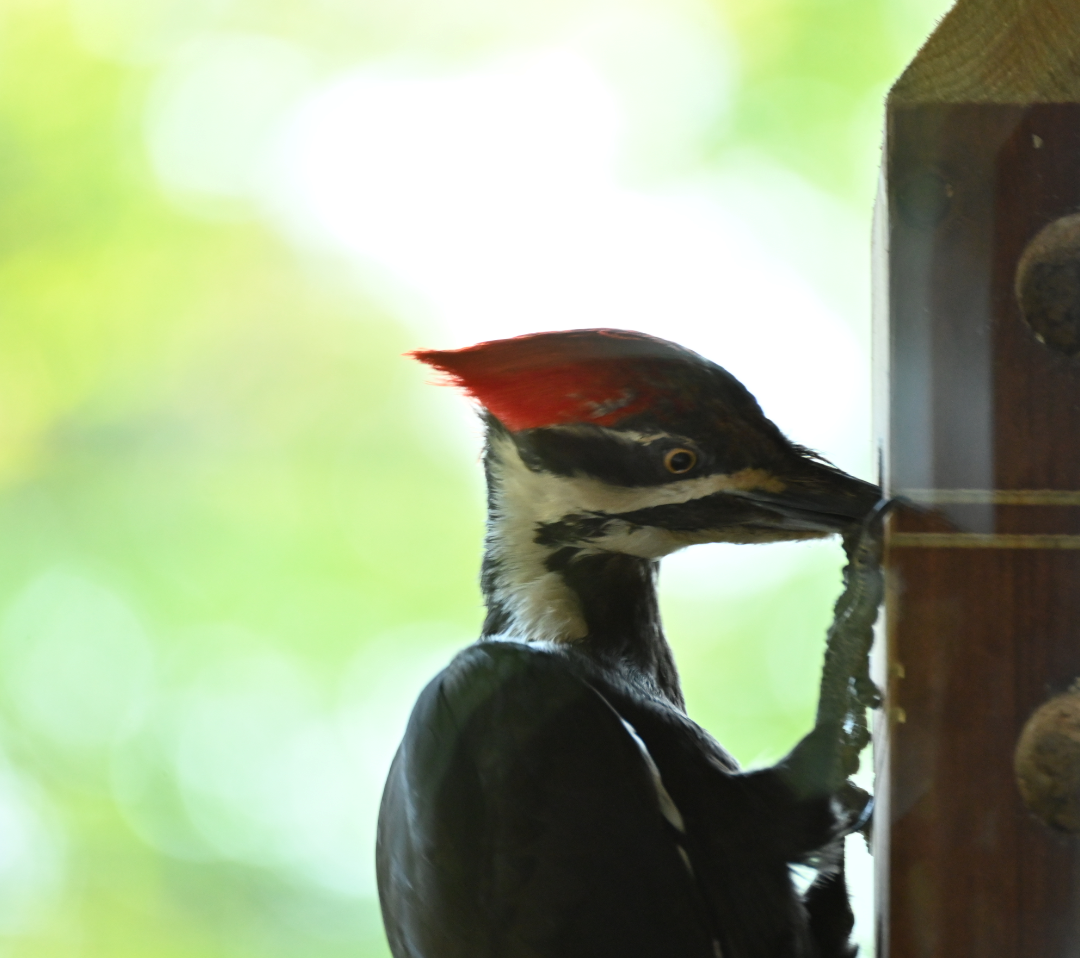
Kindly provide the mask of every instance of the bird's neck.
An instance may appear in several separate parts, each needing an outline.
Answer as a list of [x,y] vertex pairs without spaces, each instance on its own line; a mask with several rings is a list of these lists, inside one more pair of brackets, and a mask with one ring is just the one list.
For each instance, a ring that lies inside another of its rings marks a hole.
[[548,642],[571,648],[606,667],[632,673],[682,708],[682,695],[672,653],[663,633],[656,590],[658,561],[619,553],[590,550],[587,546],[550,541],[543,533],[560,507],[545,484],[551,477],[527,468],[510,441],[489,445],[484,458],[488,477],[488,526],[481,580],[487,611],[483,632],[484,638],[503,637],[530,642]]

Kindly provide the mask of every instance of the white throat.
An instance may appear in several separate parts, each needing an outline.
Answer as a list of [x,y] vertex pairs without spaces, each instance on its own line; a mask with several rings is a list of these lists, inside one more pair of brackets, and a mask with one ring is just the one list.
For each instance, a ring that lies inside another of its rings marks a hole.
[[486,545],[489,560],[498,566],[498,586],[492,597],[512,619],[506,637],[526,641],[572,642],[586,637],[587,629],[578,595],[567,585],[560,573],[547,569],[546,562],[556,549],[536,542],[538,524],[562,517],[569,511],[560,504],[560,477],[530,470],[522,460],[514,443],[509,437],[493,436],[490,464],[492,499]]

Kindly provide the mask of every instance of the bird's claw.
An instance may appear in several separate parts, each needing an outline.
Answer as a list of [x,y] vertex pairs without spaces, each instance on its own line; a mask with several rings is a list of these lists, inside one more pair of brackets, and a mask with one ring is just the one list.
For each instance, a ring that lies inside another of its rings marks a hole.
[[833,810],[843,834],[850,834],[867,830],[870,826],[874,804],[874,799],[872,795],[850,781],[846,781],[842,787],[832,797]]

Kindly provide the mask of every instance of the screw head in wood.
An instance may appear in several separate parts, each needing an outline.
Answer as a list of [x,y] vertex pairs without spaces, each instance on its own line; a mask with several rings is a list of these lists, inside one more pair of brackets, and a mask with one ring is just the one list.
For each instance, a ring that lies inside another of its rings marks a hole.
[[1020,259],[1016,272],[1015,291],[1022,315],[1038,340],[1050,348],[1072,358],[1080,355],[1080,214],[1073,214],[1056,220],[1045,227],[1030,241]]
[[1052,698],[1036,709],[1025,725],[1018,740],[1014,758],[1014,771],[1024,805],[1045,824],[1055,830],[1075,835],[1080,833],[1080,683],[1075,683],[1069,691]]

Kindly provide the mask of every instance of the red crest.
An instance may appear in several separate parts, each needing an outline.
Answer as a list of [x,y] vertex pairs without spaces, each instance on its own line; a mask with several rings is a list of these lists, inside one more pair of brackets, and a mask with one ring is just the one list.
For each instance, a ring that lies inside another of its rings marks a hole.
[[586,423],[608,426],[651,407],[660,389],[657,364],[701,358],[673,343],[633,331],[606,329],[586,329],[531,334],[503,340],[491,341],[452,351],[418,350],[408,354],[446,374],[446,384],[464,389],[512,431],[571,423]]

